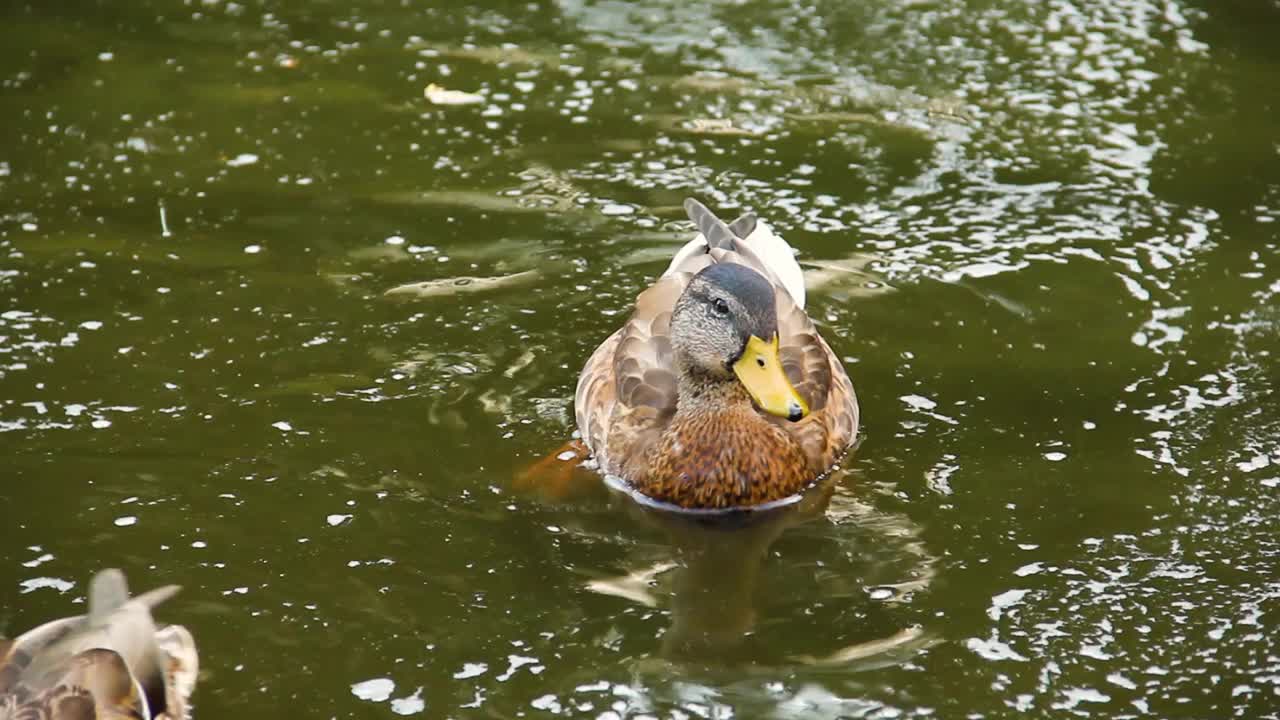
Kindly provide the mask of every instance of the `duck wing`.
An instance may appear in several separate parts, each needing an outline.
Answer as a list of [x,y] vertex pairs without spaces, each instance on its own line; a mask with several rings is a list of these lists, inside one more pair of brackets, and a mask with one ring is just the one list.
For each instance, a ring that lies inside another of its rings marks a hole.
[[696,271],[713,262],[709,255],[704,253],[688,258],[679,272],[666,274],[637,297],[635,309],[628,321],[593,353],[580,376],[575,401],[579,431],[603,471],[618,474],[628,458],[641,456],[655,442],[675,411],[677,396],[677,376],[669,333],[671,313],[676,301]]
[[780,347],[779,352],[784,372],[789,380],[808,405],[810,414],[798,422],[779,421],[780,425],[797,440],[810,464],[810,470],[816,475],[824,474],[844,453],[856,437],[859,424],[859,409],[854,389],[843,365],[807,315],[780,288],[776,293]]
[[[677,400],[677,376],[670,337],[670,318],[676,302],[694,275],[706,267],[725,258],[733,249],[717,248],[712,252],[701,233],[680,249],[663,275],[637,297],[633,313],[624,326],[608,338],[591,356],[579,378],[575,400],[578,427],[583,439],[605,473],[625,474],[624,467],[632,458],[645,458],[674,414]],[[732,230],[720,223],[720,228],[708,226],[716,244],[732,243]],[[712,221],[720,222],[706,210]]]
[[38,694],[29,694],[10,693],[0,697],[0,720],[94,720],[97,716],[93,698],[86,690],[64,686],[60,686]]
[[105,648],[96,648],[76,653],[45,669],[36,679],[39,684],[31,685],[16,677],[30,667],[32,659],[16,640],[5,654],[3,673],[8,680],[0,693],[0,720],[151,720],[152,716],[144,689],[134,676],[119,653]]

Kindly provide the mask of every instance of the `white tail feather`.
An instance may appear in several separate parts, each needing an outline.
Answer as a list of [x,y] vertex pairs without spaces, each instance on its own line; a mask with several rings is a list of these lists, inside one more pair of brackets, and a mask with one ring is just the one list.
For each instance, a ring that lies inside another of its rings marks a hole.
[[[755,229],[745,238],[738,241],[747,245],[776,276],[798,306],[803,309],[806,301],[804,281],[802,269],[796,260],[793,248],[782,238],[773,232],[763,220],[758,220]],[[671,273],[691,256],[706,252],[707,243],[703,235],[698,233],[677,252],[664,275]]]
[[773,232],[771,228],[762,220],[758,220],[754,231],[743,240],[770,269],[775,273],[798,307],[804,309],[806,300],[803,272],[795,257],[795,251],[783,238]]

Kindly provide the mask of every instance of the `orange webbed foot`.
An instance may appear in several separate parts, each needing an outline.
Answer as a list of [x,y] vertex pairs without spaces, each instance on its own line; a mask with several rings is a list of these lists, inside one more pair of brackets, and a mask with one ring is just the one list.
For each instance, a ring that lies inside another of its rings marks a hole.
[[527,492],[538,492],[548,497],[559,500],[578,494],[588,486],[594,487],[598,482],[598,476],[581,466],[590,456],[590,452],[581,440],[574,439],[517,473],[512,484],[516,490]]

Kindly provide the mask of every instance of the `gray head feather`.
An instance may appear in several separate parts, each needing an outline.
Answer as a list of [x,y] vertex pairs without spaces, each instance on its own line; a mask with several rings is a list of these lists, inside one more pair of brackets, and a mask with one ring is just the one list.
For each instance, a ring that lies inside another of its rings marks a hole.
[[715,263],[694,276],[677,301],[670,320],[670,335],[677,364],[685,371],[696,371],[707,376],[728,379],[732,377],[731,365],[741,357],[750,337],[755,336],[767,342],[772,340],[777,332],[777,319],[774,290],[768,280],[750,268],[734,263]]

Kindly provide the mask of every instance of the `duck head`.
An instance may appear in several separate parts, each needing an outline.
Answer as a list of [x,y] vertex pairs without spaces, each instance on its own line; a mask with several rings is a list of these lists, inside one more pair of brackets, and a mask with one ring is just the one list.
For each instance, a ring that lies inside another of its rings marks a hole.
[[808,407],[785,375],[780,358],[774,287],[761,274],[743,265],[723,262],[710,265],[695,275],[676,302],[671,318],[670,335],[675,356],[682,373],[695,382],[712,383],[739,382],[759,408],[770,414],[796,421],[808,415]]

